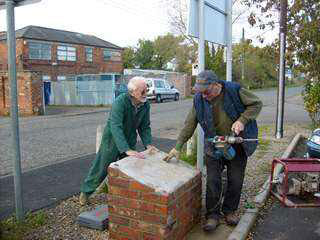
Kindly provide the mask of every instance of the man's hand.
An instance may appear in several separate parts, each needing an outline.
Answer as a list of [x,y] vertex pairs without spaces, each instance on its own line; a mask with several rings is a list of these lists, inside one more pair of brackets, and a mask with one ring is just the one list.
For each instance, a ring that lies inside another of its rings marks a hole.
[[157,152],[159,152],[159,151],[155,146],[151,145],[147,145],[147,149],[149,153],[149,154],[153,154]]
[[174,148],[169,152],[168,156],[167,156],[163,159],[164,161],[169,162],[169,160],[171,160],[174,156],[178,161],[179,159],[180,152],[178,151]]
[[129,151],[126,151],[126,153],[128,156],[132,156],[140,159],[145,159],[145,158],[144,154],[140,153],[136,151],[131,150],[127,150]]
[[241,121],[238,121],[234,122],[231,128],[232,132],[233,130],[238,136],[240,132],[244,130],[244,126],[242,122]]

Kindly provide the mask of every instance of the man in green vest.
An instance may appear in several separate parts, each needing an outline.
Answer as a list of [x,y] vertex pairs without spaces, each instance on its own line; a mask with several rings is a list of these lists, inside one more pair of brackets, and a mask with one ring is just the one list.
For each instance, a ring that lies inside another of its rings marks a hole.
[[105,128],[103,134],[100,147],[95,159],[92,163],[88,174],[81,187],[81,193],[79,199],[80,204],[83,205],[87,204],[88,198],[97,188],[100,185],[107,175],[107,168],[111,163],[127,156],[131,156],[142,159],[146,157],[143,154],[135,150],[137,139],[137,130],[138,132],[143,144],[146,149],[155,148],[151,143],[152,139],[151,135],[150,120],[150,105],[146,98],[147,92],[147,85],[145,79],[142,77],[133,77],[128,84],[128,93],[124,93],[117,97],[115,101],[112,105],[111,111]]

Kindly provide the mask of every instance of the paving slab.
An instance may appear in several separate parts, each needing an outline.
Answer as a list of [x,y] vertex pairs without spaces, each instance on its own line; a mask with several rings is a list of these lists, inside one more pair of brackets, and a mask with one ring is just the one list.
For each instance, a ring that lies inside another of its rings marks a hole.
[[225,224],[220,224],[217,229],[213,232],[211,233],[207,233],[202,230],[201,224],[199,224],[195,226],[188,235],[186,239],[189,240],[226,240],[231,233],[233,231],[234,227],[231,227]]

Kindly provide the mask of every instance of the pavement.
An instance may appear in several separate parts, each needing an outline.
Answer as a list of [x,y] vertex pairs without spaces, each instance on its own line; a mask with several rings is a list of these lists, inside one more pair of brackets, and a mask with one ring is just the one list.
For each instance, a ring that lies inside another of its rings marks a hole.
[[69,115],[67,116],[74,115],[80,115],[96,113],[101,112],[108,112],[110,108],[111,107],[81,107],[83,106],[76,107],[56,106],[47,106],[45,111],[45,115],[43,116],[60,116],[58,117]]

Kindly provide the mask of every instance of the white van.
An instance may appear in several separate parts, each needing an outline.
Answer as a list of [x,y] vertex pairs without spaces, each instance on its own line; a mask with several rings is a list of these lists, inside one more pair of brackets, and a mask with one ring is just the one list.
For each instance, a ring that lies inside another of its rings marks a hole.
[[179,92],[174,86],[169,84],[166,80],[158,78],[147,78],[148,90],[147,94],[147,98],[151,100],[155,100],[158,104],[159,103],[166,99],[171,99],[177,101],[179,100],[180,93]]

